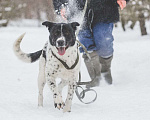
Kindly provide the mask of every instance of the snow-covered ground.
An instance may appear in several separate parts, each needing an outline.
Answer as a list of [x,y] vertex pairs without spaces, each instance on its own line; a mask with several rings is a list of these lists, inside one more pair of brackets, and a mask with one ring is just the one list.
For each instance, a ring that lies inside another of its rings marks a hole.
[[[112,65],[113,85],[107,85],[103,79],[99,88],[93,88],[98,92],[98,97],[96,101],[92,104],[86,105],[80,102],[75,94],[73,101],[72,112],[63,114],[62,111],[54,108],[52,96],[51,92],[47,86],[45,86],[44,93],[44,108],[37,108],[37,102],[38,90],[37,86],[38,66],[38,62],[31,64],[24,63],[18,60],[13,53],[12,47],[14,42],[18,36],[25,32],[27,33],[21,45],[23,51],[28,52],[33,52],[42,48],[44,44],[48,39],[48,30],[44,27],[12,27],[4,28],[0,28],[0,94],[0,120],[150,120],[150,35],[142,37],[140,35],[139,29],[137,26],[134,31],[128,30],[124,33],[120,27],[114,29],[114,39],[115,37],[114,46],[115,51],[114,53],[114,57]],[[81,72],[83,80],[90,80],[84,64],[82,60]],[[146,27],[150,28],[149,23]],[[149,34],[150,33],[150,29],[148,29]]]

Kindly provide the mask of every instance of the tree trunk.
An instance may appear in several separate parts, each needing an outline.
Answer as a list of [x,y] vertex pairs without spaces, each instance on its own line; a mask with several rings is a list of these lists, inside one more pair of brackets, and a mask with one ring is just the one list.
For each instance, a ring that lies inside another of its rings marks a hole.
[[45,11],[47,16],[48,20],[52,22],[56,22],[56,16],[53,4],[53,0],[47,0],[45,1],[47,6],[47,7]]
[[125,26],[125,20],[123,16],[121,18],[121,24],[124,31],[126,31]]
[[147,31],[145,25],[145,21],[144,14],[141,12],[139,15],[139,20],[141,32],[142,37],[143,35],[147,35]]
[[130,26],[130,27],[133,31],[133,29],[136,23],[136,20],[133,20],[131,25]]

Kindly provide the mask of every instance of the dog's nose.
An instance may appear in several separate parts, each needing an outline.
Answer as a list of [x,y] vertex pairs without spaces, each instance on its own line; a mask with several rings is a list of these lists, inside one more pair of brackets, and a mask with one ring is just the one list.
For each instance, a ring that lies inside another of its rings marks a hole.
[[58,42],[57,40],[58,46],[64,46],[64,42],[65,44],[64,40],[59,40]]

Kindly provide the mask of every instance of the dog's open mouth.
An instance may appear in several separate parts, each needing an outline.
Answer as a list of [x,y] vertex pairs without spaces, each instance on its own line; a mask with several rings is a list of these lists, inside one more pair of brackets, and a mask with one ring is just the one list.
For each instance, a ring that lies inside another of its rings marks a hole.
[[66,49],[69,47],[60,47],[58,48],[56,47],[58,51],[59,56],[60,55],[64,55],[66,51]]

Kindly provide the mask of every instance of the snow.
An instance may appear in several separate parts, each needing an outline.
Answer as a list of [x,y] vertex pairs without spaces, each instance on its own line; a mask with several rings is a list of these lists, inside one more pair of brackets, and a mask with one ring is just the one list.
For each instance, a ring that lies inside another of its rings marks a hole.
[[[30,20],[32,19],[16,19],[18,20],[11,21],[9,22],[9,26],[13,27],[13,26],[17,27],[15,26],[20,27],[33,27],[42,26],[42,24],[39,20],[35,19]],[[43,17],[43,16],[42,15],[42,17]]]
[[[112,73],[114,81],[113,85],[107,85],[103,79],[99,88],[94,88],[97,92],[98,96],[97,100],[92,104],[86,105],[80,102],[76,96],[74,96],[71,113],[65,113],[54,108],[52,96],[51,92],[47,86],[45,86],[44,91],[44,108],[38,108],[37,106],[38,90],[37,86],[38,66],[38,62],[31,64],[24,63],[18,60],[13,53],[12,47],[14,42],[22,33],[26,32],[26,34],[21,45],[23,51],[28,52],[34,52],[42,48],[44,44],[48,39],[48,32],[47,28],[43,27],[22,27],[8,26],[10,27],[0,29],[0,92],[0,120],[66,120],[121,120],[150,120],[150,76],[149,78],[150,70],[150,35],[145,36],[141,38],[139,27],[135,27],[134,31],[130,30],[123,32],[120,26],[114,29],[114,39],[115,37],[114,46],[115,51],[114,54],[114,58],[112,64]],[[89,80],[89,77],[83,61],[82,59],[81,69],[82,80]],[[150,32],[150,25],[147,24],[149,34]],[[88,95],[87,98],[91,98]],[[65,95],[65,89],[64,92]]]
[[3,24],[7,22],[7,20],[0,20],[0,24]]

